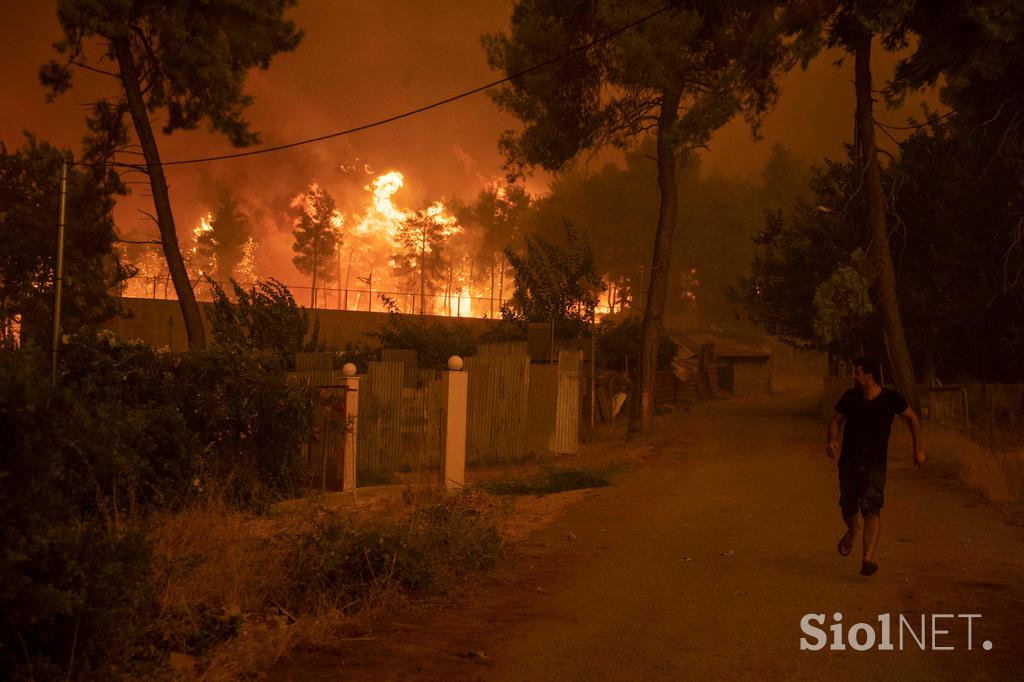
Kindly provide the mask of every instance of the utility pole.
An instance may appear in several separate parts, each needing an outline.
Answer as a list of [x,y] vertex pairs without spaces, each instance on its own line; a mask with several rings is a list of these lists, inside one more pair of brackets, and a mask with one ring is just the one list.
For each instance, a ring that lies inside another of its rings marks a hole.
[[427,230],[426,223],[421,225],[421,246],[419,259],[420,275],[420,315],[425,314],[425,278],[424,263],[427,234]]
[[344,310],[348,310],[348,298],[352,265],[354,256],[354,252],[350,250],[348,266],[345,278]]
[[314,245],[313,256],[312,284],[311,299],[311,308],[315,310],[317,303],[316,291],[317,285],[318,253],[318,248],[321,229],[319,225],[315,225]]
[[51,386],[55,387],[57,383],[57,373],[59,346],[61,338],[61,303],[62,293],[66,203],[68,164],[66,159],[62,161],[59,194],[59,208],[55,273],[53,320],[51,352]]

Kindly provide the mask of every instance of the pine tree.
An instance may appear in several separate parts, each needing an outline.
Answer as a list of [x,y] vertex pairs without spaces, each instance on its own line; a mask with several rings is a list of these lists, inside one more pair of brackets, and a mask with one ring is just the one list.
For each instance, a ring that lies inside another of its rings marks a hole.
[[419,314],[425,313],[427,293],[434,294],[438,289],[438,283],[447,276],[449,266],[445,251],[448,239],[460,229],[454,219],[445,215],[440,204],[412,213],[402,222],[395,237],[396,251],[391,258],[391,264],[397,276],[406,280],[409,286],[419,292]]
[[[564,168],[583,151],[610,146],[625,148],[653,130],[656,137],[655,157],[658,167],[659,215],[655,225],[649,287],[645,299],[639,392],[631,422],[633,432],[649,432],[653,418],[653,391],[658,341],[663,323],[672,246],[677,234],[678,191],[677,172],[684,150],[706,146],[713,132],[737,115],[743,115],[755,130],[761,116],[778,96],[777,77],[790,63],[790,52],[781,38],[776,2],[754,0],[724,3],[679,3],[671,5],[650,1],[596,0],[592,2],[565,2],[561,0],[518,0],[513,11],[511,34],[484,37],[490,66],[507,74],[520,72],[572,49],[590,46],[543,68],[516,78],[493,94],[498,105],[525,123],[522,131],[505,133],[500,142],[510,177],[520,175],[536,165],[553,172]],[[632,23],[632,30],[619,30]]]
[[[130,141],[125,117],[130,117],[144,157],[144,165],[129,156],[131,167],[148,175],[163,251],[183,316],[190,347],[200,349],[207,345],[202,320],[179,246],[166,178],[150,115],[158,111],[166,115],[163,133],[197,128],[205,119],[213,130],[223,134],[236,146],[252,145],[259,140],[242,115],[252,98],[242,91],[247,73],[252,67],[267,68],[274,54],[295,49],[302,35],[283,14],[296,0],[208,0],[198,3],[187,0],[125,0],[117,2],[97,2],[93,0],[59,0],[58,16],[64,36],[54,47],[64,56],[63,63],[53,60],[40,69],[40,78],[52,98],[70,89],[73,69],[84,68],[110,76],[117,84],[117,95],[95,101],[86,120],[90,131],[87,153],[93,161],[118,161]],[[85,48],[96,38],[103,51],[100,59],[90,64]]]
[[[292,262],[299,271],[311,276],[311,308],[318,307],[318,288],[336,279],[337,270],[336,265],[338,250],[342,242],[342,218],[336,207],[335,199],[326,191],[314,184],[305,196],[305,200],[300,208],[301,214],[293,232],[294,239],[293,250],[296,254]],[[319,302],[320,306],[326,303],[326,295]]]
[[244,255],[244,248],[251,235],[249,216],[241,210],[236,196],[226,185],[220,184],[217,191],[217,199],[211,211],[210,230],[198,236],[198,245],[207,257],[215,256],[216,268],[213,274],[215,280],[222,283],[227,282],[234,274]]

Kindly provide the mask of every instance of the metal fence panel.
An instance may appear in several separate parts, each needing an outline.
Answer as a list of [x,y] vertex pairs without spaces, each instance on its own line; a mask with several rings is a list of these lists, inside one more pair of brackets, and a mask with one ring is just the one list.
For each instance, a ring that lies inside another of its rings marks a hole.
[[356,466],[359,473],[370,472],[379,474],[395,470],[400,447],[402,390],[404,375],[404,364],[400,362],[369,362],[368,372],[361,385],[358,443],[359,461]]
[[535,364],[530,366],[529,437],[529,449],[535,453],[552,452],[552,435],[556,429],[558,393],[558,366],[551,364]]
[[525,354],[525,344],[486,344],[481,346],[478,357],[467,358],[465,366],[468,373],[467,462],[476,462],[484,460],[506,460],[520,458],[528,454],[529,357]]
[[559,361],[557,367],[557,399],[555,405],[555,422],[550,443],[550,451],[561,454],[576,453],[580,426],[581,406],[581,364],[579,351],[559,351]]
[[413,479],[419,482],[440,476],[443,448],[445,396],[444,386],[438,371],[416,369],[415,355],[389,353],[386,360],[371,362],[361,385],[358,438],[359,459],[357,466],[360,478],[366,483]]

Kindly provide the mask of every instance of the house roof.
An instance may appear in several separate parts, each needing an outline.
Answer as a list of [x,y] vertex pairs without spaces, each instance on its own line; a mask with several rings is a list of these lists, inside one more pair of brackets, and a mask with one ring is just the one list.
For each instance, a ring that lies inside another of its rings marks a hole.
[[688,351],[693,355],[698,355],[701,346],[710,344],[714,346],[716,357],[753,358],[767,358],[771,356],[772,352],[767,340],[755,336],[713,329],[696,329],[678,330],[668,329],[669,336],[680,345],[680,355]]

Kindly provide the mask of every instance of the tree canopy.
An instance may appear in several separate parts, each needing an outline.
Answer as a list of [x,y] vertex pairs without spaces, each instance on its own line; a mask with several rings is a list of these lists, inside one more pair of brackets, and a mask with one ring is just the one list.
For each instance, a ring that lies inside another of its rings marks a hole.
[[756,0],[726,3],[689,2],[666,6],[653,2],[521,0],[514,7],[510,33],[487,36],[484,41],[491,67],[512,75],[575,48],[575,52],[545,68],[522,75],[494,93],[495,102],[523,122],[522,130],[505,132],[500,142],[510,176],[521,175],[534,166],[558,171],[584,151],[609,146],[624,148],[652,130],[656,137],[659,202],[644,319],[639,396],[631,425],[636,432],[651,429],[655,364],[666,296],[672,244],[677,228],[677,168],[682,150],[706,145],[714,131],[739,114],[754,127],[778,95],[776,78],[790,62],[790,52],[782,39],[776,3]]
[[241,209],[237,196],[224,182],[218,182],[216,188],[216,197],[210,212],[210,230],[198,236],[198,247],[209,256],[215,256],[216,268],[212,275],[217,282],[224,283],[234,276],[235,270],[242,261],[244,247],[251,234],[249,216]]
[[317,287],[337,279],[337,254],[342,242],[342,217],[336,206],[335,200],[328,192],[317,185],[313,185],[305,196],[305,200],[299,207],[299,217],[293,231],[294,241],[292,249],[296,254],[291,261],[299,271],[312,277],[311,307],[317,307]]
[[[70,151],[59,149],[30,135],[22,148],[11,151],[0,141],[0,232],[5,236],[0,242],[0,294],[2,325],[0,329],[0,345],[12,345],[15,319],[21,318],[21,343],[48,348],[53,304],[53,285],[56,251],[60,168],[62,161],[70,159]],[[112,317],[118,312],[118,288],[130,275],[130,269],[123,265],[114,247],[115,235],[112,215],[113,199],[105,190],[102,176],[73,166],[68,173],[62,323],[64,331],[72,332],[95,325]]]
[[593,254],[588,239],[567,222],[564,226],[565,247],[541,237],[526,235],[521,253],[509,248],[505,252],[514,273],[514,290],[512,298],[502,311],[503,318],[521,323],[538,322],[552,322],[555,336],[561,339],[577,337],[593,322],[595,306],[605,286],[597,272]]
[[[892,238],[898,276],[897,284],[912,355],[925,380],[933,376],[949,381],[963,372],[992,381],[1014,381],[1024,376],[1024,324],[1024,284],[1017,279],[1012,268],[1016,232],[1015,207],[1021,200],[1019,177],[1012,162],[991,158],[986,149],[977,147],[956,121],[933,114],[901,146],[899,155],[883,174],[883,187],[891,202],[889,211],[897,226]],[[733,294],[744,303],[753,320],[780,339],[796,347],[826,350],[848,359],[865,352],[880,353],[884,347],[876,310],[854,307],[858,287],[871,285],[871,270],[862,266],[862,226],[866,209],[854,160],[830,161],[813,173],[813,199],[796,203],[787,213],[770,212],[755,240],[757,251],[748,277]],[[979,201],[980,196],[999,196],[1001,201]]]
[[424,314],[427,308],[426,297],[438,290],[440,281],[450,266],[445,253],[448,240],[458,229],[455,219],[442,214],[443,207],[438,203],[430,207],[410,213],[399,226],[394,240],[396,247],[390,261],[397,277],[405,279],[410,288],[419,292],[419,313]]
[[[268,68],[273,55],[296,48],[302,35],[283,14],[296,0],[122,0],[114,3],[91,0],[59,0],[57,10],[64,37],[54,46],[64,59],[50,61],[40,69],[40,78],[52,98],[71,89],[73,69],[83,68],[109,75],[117,82],[117,94],[100,99],[89,106],[86,158],[95,163],[127,163],[122,158],[130,139],[126,117],[130,117],[146,164],[130,156],[126,167],[147,174],[152,192],[161,243],[183,316],[190,347],[205,348],[203,324],[178,243],[168,186],[149,115],[155,112],[165,113],[164,134],[196,128],[205,120],[212,131],[225,135],[235,146],[246,146],[259,140],[242,115],[253,99],[244,93],[243,84],[250,68]],[[88,54],[98,47],[99,57]]]

